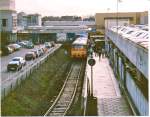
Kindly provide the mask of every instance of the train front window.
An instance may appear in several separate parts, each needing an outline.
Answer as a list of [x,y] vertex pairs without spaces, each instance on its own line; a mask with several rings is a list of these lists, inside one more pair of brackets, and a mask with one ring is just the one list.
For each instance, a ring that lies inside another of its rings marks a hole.
[[73,48],[76,49],[80,49],[85,48],[84,45],[73,45],[72,49]]

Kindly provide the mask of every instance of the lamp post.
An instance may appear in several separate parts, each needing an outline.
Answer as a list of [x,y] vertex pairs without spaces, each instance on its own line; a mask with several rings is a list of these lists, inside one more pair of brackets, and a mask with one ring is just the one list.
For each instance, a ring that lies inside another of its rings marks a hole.
[[123,2],[121,1],[123,0],[117,0],[117,18],[116,22],[117,26],[117,36],[118,34],[118,17],[119,19],[118,15],[119,3]]
[[108,19],[109,13],[108,15],[110,8],[107,8],[107,15],[108,13],[107,18],[107,31],[109,27],[108,26]]
[[[118,19],[119,19],[118,15],[119,17],[118,13],[119,14],[118,12],[119,8],[119,3],[123,2],[121,1],[123,0],[117,0],[117,21],[116,19],[117,22],[116,22],[118,28]],[[117,35],[118,33],[118,29],[117,27]]]

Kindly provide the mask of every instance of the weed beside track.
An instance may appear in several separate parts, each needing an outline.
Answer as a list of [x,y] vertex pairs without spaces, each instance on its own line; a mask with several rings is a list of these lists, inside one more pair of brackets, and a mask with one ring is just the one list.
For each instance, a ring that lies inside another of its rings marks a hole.
[[19,86],[6,97],[5,98],[1,103],[1,114],[4,116],[29,116],[40,116],[44,114],[49,107],[51,103],[51,102],[58,94],[63,84],[66,77],[67,72],[70,67],[71,63],[71,59],[70,59],[69,55],[65,55],[65,49],[62,47],[53,55],[42,65],[36,70],[24,81],[23,81],[21,85]]

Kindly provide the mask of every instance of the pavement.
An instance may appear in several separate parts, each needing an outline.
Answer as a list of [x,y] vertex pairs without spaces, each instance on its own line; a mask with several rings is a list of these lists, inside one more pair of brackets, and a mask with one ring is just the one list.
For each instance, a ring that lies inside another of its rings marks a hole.
[[[92,57],[96,60],[96,63],[93,67],[93,94],[97,99],[97,108],[98,116],[127,116],[132,115],[131,112],[131,111],[124,97],[121,95],[118,83],[115,77],[112,69],[109,64],[109,62],[107,58],[101,58],[100,60],[98,56],[97,56]],[[89,78],[91,75],[91,68],[88,64],[87,69],[87,74]]]

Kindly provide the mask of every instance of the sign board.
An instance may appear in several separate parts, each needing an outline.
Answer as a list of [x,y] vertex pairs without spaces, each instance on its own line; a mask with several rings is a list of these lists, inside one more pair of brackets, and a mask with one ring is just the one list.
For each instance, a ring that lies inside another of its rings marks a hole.
[[91,58],[88,60],[88,64],[91,66],[94,66],[96,62],[95,59]]

